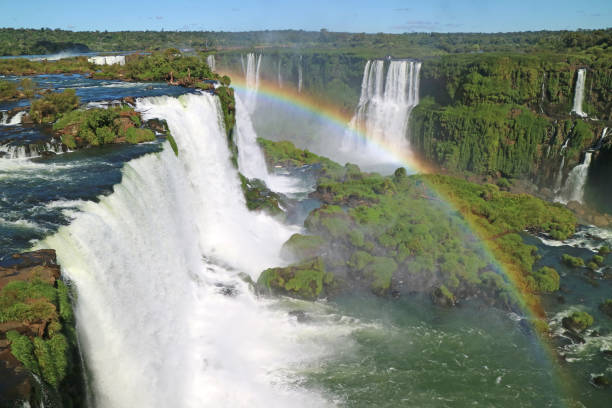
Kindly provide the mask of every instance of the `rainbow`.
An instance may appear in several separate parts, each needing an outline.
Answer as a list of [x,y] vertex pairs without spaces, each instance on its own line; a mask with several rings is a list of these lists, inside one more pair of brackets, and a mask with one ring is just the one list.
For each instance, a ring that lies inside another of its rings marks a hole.
[[[305,93],[298,93],[296,89],[289,87],[279,88],[276,83],[260,79],[257,91],[257,96],[292,109],[297,109],[307,114],[315,115],[343,132],[350,132],[354,137],[368,141],[394,158],[411,173],[428,174],[434,174],[437,170],[409,152],[399,151],[395,148],[369,138],[367,134],[350,126],[353,113],[340,110],[329,102],[323,101]],[[483,252],[491,262],[493,268],[510,284],[513,296],[540,343],[551,366],[556,372],[559,385],[565,385],[560,390],[570,393],[572,381],[564,370],[556,363],[559,359],[550,341],[547,331],[541,329],[545,316],[539,297],[528,291],[522,273],[516,268],[500,259],[495,254],[495,237],[488,237],[479,230],[478,226],[467,218],[463,217],[462,229],[466,237],[476,237],[482,245]],[[448,214],[462,212],[453,203],[453,199],[430,183],[427,183],[428,195],[432,195],[443,207]],[[230,72],[232,80],[231,86],[239,90],[250,91],[242,74],[234,72]]]

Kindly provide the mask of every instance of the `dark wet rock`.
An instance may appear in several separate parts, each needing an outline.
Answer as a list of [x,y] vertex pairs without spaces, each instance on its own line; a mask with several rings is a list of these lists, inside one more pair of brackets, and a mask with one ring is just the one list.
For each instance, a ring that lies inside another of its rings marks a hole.
[[599,307],[599,308],[602,312],[603,313],[609,317],[612,318],[612,299],[607,299],[607,300],[600,304]]
[[431,295],[432,301],[436,304],[440,306],[447,307],[454,307],[456,303],[455,296],[443,285],[432,290]]
[[164,134],[168,131],[168,126],[166,121],[162,119],[153,118],[155,119],[146,120],[145,125],[145,126],[150,129],[157,133]]
[[290,311],[289,314],[290,316],[295,317],[298,322],[301,323],[307,322],[313,320],[303,311],[296,310],[294,311]]
[[606,388],[610,387],[611,383],[610,379],[605,375],[601,374],[602,375],[597,375],[592,378],[592,384],[596,386],[602,388]]
[[585,343],[585,341],[583,337],[579,334],[571,330],[563,331],[563,335],[569,338],[573,343],[577,343],[581,344]]

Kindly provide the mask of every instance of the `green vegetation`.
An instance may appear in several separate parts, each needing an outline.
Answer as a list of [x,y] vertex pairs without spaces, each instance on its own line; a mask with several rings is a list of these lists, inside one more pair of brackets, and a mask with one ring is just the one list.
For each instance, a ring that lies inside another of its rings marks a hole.
[[294,257],[300,259],[314,258],[319,255],[325,247],[326,241],[325,239],[319,236],[311,235],[304,235],[295,233],[289,239],[283,246],[282,253],[288,257]]
[[61,137],[62,142],[70,149],[80,148],[88,146],[98,146],[106,144],[126,142],[133,144],[155,140],[155,134],[149,129],[139,128],[141,122],[140,113],[127,106],[107,108],[79,109],[64,113],[53,126],[53,130]]
[[594,323],[594,318],[588,313],[584,311],[576,311],[561,320],[564,327],[569,330],[579,333],[584,331]]
[[531,274],[531,275],[527,277],[527,282],[530,288],[533,292],[540,293],[551,293],[556,291],[559,289],[560,281],[560,276],[554,268],[544,266]]
[[[332,171],[320,175],[314,196],[323,202],[323,206],[311,212],[304,223],[309,236],[293,235],[284,248],[302,259],[317,255],[322,258],[329,272],[333,273],[342,288],[366,288],[380,295],[415,291],[431,293],[437,303],[451,305],[466,297],[477,295],[507,308],[515,302],[513,284],[530,293],[548,293],[559,289],[559,276],[553,268],[532,269],[538,257],[536,248],[525,244],[520,235],[524,230],[547,233],[563,240],[573,234],[576,221],[572,213],[560,205],[547,203],[529,195],[504,192],[494,185],[477,185],[463,180],[441,175],[408,176],[404,169],[398,169],[392,176],[384,177],[375,173],[362,173],[356,165],[340,166],[332,162]],[[324,166],[326,161],[283,142],[262,141],[269,165],[301,165],[306,162],[315,167]],[[503,263],[503,270],[491,254]],[[507,275],[513,276],[514,284],[508,281]],[[447,199],[442,200],[434,190]]]
[[24,78],[20,81],[0,80],[0,101],[9,100],[21,99],[26,98],[31,98],[34,96],[36,89],[36,85],[34,81],[30,78]]
[[[33,372],[42,376],[43,379],[57,389],[66,375],[72,360],[69,352],[70,344],[66,336],[62,332],[63,325],[74,326],[74,320],[66,286],[61,282],[57,282],[57,287],[36,279],[30,281],[13,281],[5,285],[0,292],[0,323],[11,322],[20,322],[24,324],[47,325],[48,339],[36,336],[30,338],[15,331],[9,331],[6,335],[11,344],[11,350],[14,356]],[[76,342],[72,326],[70,337]]]
[[66,58],[55,61],[31,61],[23,58],[9,59],[0,59],[0,74],[7,75],[25,75],[71,73],[81,73],[90,75],[93,79],[115,79],[129,81],[167,81],[172,84],[190,87],[194,87],[209,79],[221,79],[218,74],[212,72],[202,57],[196,56],[183,55],[177,49],[169,49],[162,52],[156,52],[149,54],[135,54],[127,55],[125,65],[98,65],[88,62],[87,58],[83,57]]
[[258,179],[248,179],[240,173],[241,185],[246,201],[247,208],[253,211],[257,211],[261,210],[266,212],[271,215],[278,215],[283,213],[280,207],[281,198],[280,195],[268,189],[264,182]]
[[257,141],[264,151],[265,156],[268,167],[272,168],[276,165],[292,168],[296,168],[308,165],[317,165],[317,174],[324,175],[332,177],[340,175],[344,173],[343,167],[329,159],[315,154],[308,151],[296,148],[292,142],[286,141],[275,142],[258,137]]
[[49,123],[53,122],[61,115],[77,108],[79,104],[79,100],[74,89],[66,89],[61,92],[50,92],[39,98],[32,101],[31,103],[29,115],[32,120],[37,123]]
[[604,257],[611,253],[611,251],[609,247],[607,246],[603,246],[599,248],[598,252],[600,256]]
[[562,257],[562,262],[568,266],[576,268],[577,267],[584,267],[585,263],[583,259],[578,257],[574,257],[568,254],[563,254]]
[[90,31],[76,32],[50,28],[32,29],[2,28],[0,32],[0,55],[18,55],[54,53],[67,50],[85,51],[90,50],[100,51],[147,50],[158,50],[179,46],[199,49],[249,47],[280,47],[285,48],[298,47],[305,52],[314,49],[340,53],[374,54],[381,58],[390,53],[394,55],[410,55],[417,57],[455,53],[486,52],[500,51],[505,52],[520,50],[526,52],[557,50],[589,51],[593,53],[604,53],[612,42],[610,29],[571,31],[543,31],[508,33],[429,33],[377,34],[333,32],[323,29],[319,31],[287,30],[235,32],[163,31],[128,31],[108,32]]
[[314,258],[314,259],[282,268],[273,268],[263,271],[258,280],[258,286],[276,293],[284,294],[304,299],[313,300],[323,295],[326,288],[330,288],[333,283],[333,275],[326,273],[325,266],[321,258]]

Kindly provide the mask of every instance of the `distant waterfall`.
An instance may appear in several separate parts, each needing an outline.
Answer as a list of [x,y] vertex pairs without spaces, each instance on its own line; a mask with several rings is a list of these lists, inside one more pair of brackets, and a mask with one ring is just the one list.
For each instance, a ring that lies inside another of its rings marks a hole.
[[256,178],[263,181],[272,191],[284,193],[294,193],[304,191],[304,187],[300,186],[300,180],[292,177],[272,174],[268,171],[263,152],[257,141],[257,135],[254,129],[249,113],[245,108],[239,96],[236,93],[236,139],[239,153],[238,156],[238,166],[241,173],[246,177],[250,179]]
[[125,56],[121,55],[117,55],[115,56],[96,56],[88,58],[88,62],[98,65],[114,65],[116,64],[121,65],[125,65]]
[[260,73],[260,67],[262,58],[262,54],[260,54],[256,57],[254,53],[247,54],[246,67],[244,63],[244,59],[242,59],[244,74],[245,72],[246,90],[246,95],[245,104],[249,112],[252,113],[255,111],[257,99],[257,92],[259,87]]
[[584,194],[584,190],[592,157],[592,152],[586,152],[583,162],[572,169],[568,175],[567,180],[556,200],[565,203],[572,201],[583,203]]
[[606,139],[608,129],[609,128],[605,127],[602,132],[601,136],[597,144],[596,149],[599,150],[602,148],[605,137]]
[[9,112],[5,111],[1,112],[0,122],[0,126],[13,126],[21,124],[21,121],[26,112],[25,111],[21,111],[17,113],[11,117],[9,116]]
[[156,117],[166,120],[178,146],[178,157],[166,146],[163,151],[130,161],[122,171],[122,180],[111,195],[101,197],[99,203],[87,202],[72,223],[46,239],[41,246],[55,248],[64,275],[72,281],[79,295],[75,309],[84,353],[92,379],[97,408],[158,407],[253,407],[278,408],[323,407],[329,405],[317,393],[303,390],[291,376],[294,369],[315,360],[328,358],[329,351],[321,342],[322,327],[317,324],[297,324],[276,301],[256,297],[239,273],[244,272],[256,279],[261,269],[282,263],[279,253],[283,242],[296,231],[263,214],[247,211],[238,175],[231,163],[219,102],[213,95],[191,95],[178,99],[166,97],[139,100],[137,106],[145,119]]
[[9,159],[25,159],[41,157],[46,153],[59,154],[64,153],[61,143],[43,143],[45,144],[13,145],[0,145],[0,158]]
[[587,115],[582,109],[583,102],[584,98],[584,91],[586,75],[586,69],[582,68],[578,70],[578,71],[575,89],[574,99],[572,112],[581,117],[586,117]]
[[279,88],[282,88],[283,86],[281,70],[281,61],[280,58],[278,62],[278,66],[277,83]]
[[298,92],[301,93],[303,86],[303,78],[302,61],[302,57],[301,55],[299,59],[298,72]]
[[207,56],[206,61],[212,71],[216,71],[216,63],[215,56],[212,54]]
[[[380,59],[366,62],[363,75],[360,98],[356,112],[350,123],[351,128],[363,133],[372,141],[401,151],[408,148],[407,129],[409,117],[412,110],[419,102],[419,78],[421,63],[416,61],[400,60],[390,62],[385,74],[385,62]],[[361,142],[354,139],[343,143],[345,149],[358,149]]]
[[562,158],[560,166],[555,182],[555,191],[557,192],[561,189],[562,185],[563,177],[563,172],[565,160],[565,156],[562,156]]

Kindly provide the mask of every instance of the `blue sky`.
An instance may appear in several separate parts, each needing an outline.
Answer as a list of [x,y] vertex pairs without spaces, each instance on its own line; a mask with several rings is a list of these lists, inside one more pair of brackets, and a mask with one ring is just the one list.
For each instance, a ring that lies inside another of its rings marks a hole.
[[0,0],[0,27],[57,28],[76,30],[182,30],[233,31],[276,29],[293,29],[316,30],[326,28],[332,31],[371,32],[501,32],[510,31],[606,28],[612,26],[612,0],[488,0],[378,0],[374,1],[356,0],[245,0],[240,1],[174,0],[103,0],[99,1],[67,0],[27,0],[27,6],[16,0]]

